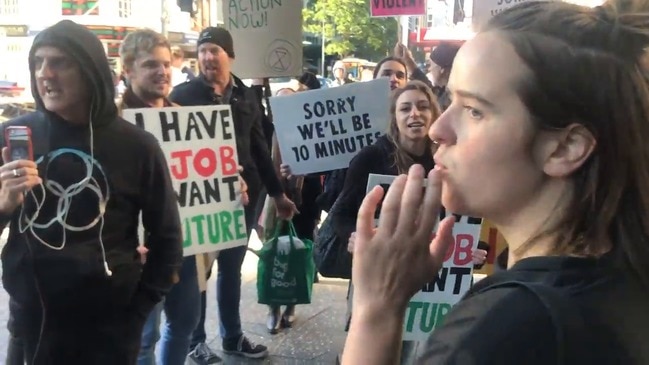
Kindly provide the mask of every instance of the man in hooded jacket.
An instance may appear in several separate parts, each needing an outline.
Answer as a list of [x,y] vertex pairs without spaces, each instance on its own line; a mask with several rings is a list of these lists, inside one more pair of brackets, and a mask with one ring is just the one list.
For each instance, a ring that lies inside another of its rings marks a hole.
[[[111,72],[103,47],[97,37],[84,27],[66,19],[46,29],[35,38],[29,56],[32,90],[38,111],[7,122],[2,127],[3,134],[8,126],[28,126],[31,130],[34,161],[22,159],[12,161],[9,148],[2,146],[3,164],[0,168],[0,224],[10,223],[9,237],[2,253],[3,284],[10,296],[11,321],[8,326],[11,335],[22,340],[28,364],[135,364],[140,344],[142,326],[152,308],[170,289],[182,261],[182,235],[177,202],[165,158],[155,138],[145,131],[118,117]],[[137,248],[139,243],[138,226],[140,212],[149,250],[145,264],[141,263]]]

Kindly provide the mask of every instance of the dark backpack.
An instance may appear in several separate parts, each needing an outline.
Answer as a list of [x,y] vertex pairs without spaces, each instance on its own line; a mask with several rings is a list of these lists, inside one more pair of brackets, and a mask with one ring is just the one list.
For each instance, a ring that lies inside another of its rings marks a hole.
[[323,193],[316,198],[316,202],[321,209],[329,213],[339,195],[341,194],[344,186],[347,169],[342,169],[334,170],[325,175],[324,186]]

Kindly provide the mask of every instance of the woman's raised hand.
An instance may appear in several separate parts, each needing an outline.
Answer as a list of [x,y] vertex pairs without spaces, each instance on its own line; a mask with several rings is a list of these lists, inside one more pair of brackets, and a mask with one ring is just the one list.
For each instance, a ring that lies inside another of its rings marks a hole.
[[438,172],[434,170],[429,174],[425,192],[423,192],[424,170],[419,164],[411,167],[408,174],[397,177],[390,187],[382,205],[378,227],[374,229],[375,211],[384,194],[382,187],[376,187],[366,195],[358,214],[357,225],[354,241],[353,281],[354,285],[353,310],[405,311],[408,302],[413,295],[434,278],[441,267],[448,247],[454,242],[452,231],[455,218],[450,216],[441,221],[437,231],[433,236],[432,232],[439,216],[442,184]]

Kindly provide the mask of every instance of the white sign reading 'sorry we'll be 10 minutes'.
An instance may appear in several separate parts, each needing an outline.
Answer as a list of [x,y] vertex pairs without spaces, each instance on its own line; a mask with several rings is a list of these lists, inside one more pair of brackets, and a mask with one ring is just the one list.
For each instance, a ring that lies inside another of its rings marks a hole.
[[374,144],[379,137],[385,133],[389,119],[389,80],[382,78],[372,81],[352,84],[339,87],[308,91],[285,96],[274,97],[270,99],[279,147],[283,162],[290,165],[294,174],[304,174],[327,171],[348,167],[350,161],[362,148]]

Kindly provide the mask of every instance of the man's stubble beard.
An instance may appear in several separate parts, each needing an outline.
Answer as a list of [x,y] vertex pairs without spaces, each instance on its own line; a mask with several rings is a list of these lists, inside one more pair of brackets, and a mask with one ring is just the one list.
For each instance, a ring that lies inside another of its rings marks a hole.
[[168,96],[168,93],[164,94],[154,89],[152,90],[145,88],[140,88],[140,92],[144,95],[140,95],[140,97],[146,100],[152,100],[157,99],[164,98]]

